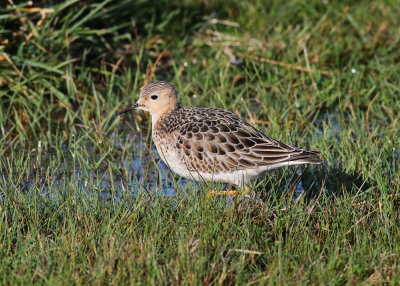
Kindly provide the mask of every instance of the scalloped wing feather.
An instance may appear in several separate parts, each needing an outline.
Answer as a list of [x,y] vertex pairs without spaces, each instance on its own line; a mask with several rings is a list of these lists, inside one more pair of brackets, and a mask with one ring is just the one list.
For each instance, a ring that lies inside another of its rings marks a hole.
[[185,163],[190,171],[215,172],[223,172],[241,170],[256,168],[260,166],[271,166],[267,169],[274,169],[273,164],[282,165],[281,162],[300,161],[297,163],[320,163],[321,160],[314,158],[310,158],[320,153],[317,151],[307,151],[291,146],[268,137],[247,123],[235,116],[232,112],[220,109],[212,108],[186,108],[180,111],[188,113],[189,118],[178,130],[176,147],[184,159]]

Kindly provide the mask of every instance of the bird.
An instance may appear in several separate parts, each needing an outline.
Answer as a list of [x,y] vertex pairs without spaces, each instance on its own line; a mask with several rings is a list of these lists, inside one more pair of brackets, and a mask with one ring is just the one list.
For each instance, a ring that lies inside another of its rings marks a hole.
[[[136,103],[119,112],[120,115],[133,110],[143,110],[150,113],[152,121],[152,138],[160,157],[170,169],[182,177],[196,181],[219,182],[232,185],[239,188],[248,190],[249,183],[270,171],[287,166],[305,164],[319,164],[323,161],[317,157],[321,151],[309,151],[292,146],[271,138],[235,115],[230,111],[218,108],[194,107],[181,107],[178,102],[178,92],[174,85],[166,81],[149,82],[143,87]],[[236,191],[224,191],[223,194],[236,194]]]

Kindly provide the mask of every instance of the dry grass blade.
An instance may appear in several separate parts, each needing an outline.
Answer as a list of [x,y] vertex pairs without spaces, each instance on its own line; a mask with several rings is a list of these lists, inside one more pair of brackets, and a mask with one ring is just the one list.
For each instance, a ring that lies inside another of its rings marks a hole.
[[143,87],[144,86],[151,82],[155,72],[157,68],[157,65],[163,56],[166,50],[165,48],[158,56],[155,62],[150,66],[150,63],[147,67],[146,72],[146,76]]
[[268,63],[272,65],[277,65],[284,68],[293,69],[306,72],[313,73],[320,73],[324,75],[332,75],[334,74],[330,71],[324,70],[318,70],[305,67],[277,61],[256,56],[245,55],[245,54],[239,52],[238,55],[241,57],[261,62]]

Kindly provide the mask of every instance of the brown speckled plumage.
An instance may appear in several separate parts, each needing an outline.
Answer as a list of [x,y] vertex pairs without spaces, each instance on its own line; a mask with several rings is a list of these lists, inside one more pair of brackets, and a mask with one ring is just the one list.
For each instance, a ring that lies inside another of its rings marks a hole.
[[[320,159],[314,157],[320,153],[316,151],[308,151],[293,147],[268,137],[230,112],[222,109],[212,108],[180,108],[176,101],[177,93],[175,87],[169,83],[163,82],[149,83],[142,89],[140,99],[136,105],[152,113],[153,117],[153,139],[162,159],[174,170],[179,174],[188,178],[219,181],[239,185],[245,184],[263,172],[285,166],[297,164],[320,163]],[[163,106],[169,104],[169,108]]]
[[221,109],[213,108],[178,108],[165,117],[163,121],[156,125],[153,135],[157,138],[161,136],[169,137],[168,144],[174,145],[182,160],[186,164],[188,169],[193,172],[199,171],[208,172],[225,172],[233,170],[242,170],[275,163],[309,158],[320,153],[316,151],[307,151],[293,147],[270,138],[266,136],[256,129],[242,120],[236,117],[232,112]]

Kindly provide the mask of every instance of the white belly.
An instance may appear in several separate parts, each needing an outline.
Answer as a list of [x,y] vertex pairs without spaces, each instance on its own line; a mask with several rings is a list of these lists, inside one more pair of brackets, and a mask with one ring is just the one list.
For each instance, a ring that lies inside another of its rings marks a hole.
[[234,185],[242,186],[249,183],[253,179],[257,177],[260,171],[256,169],[244,170],[240,170],[224,172],[213,173],[198,171],[190,171],[181,157],[173,148],[167,148],[161,144],[157,146],[157,150],[161,158],[168,167],[173,171],[179,175],[183,177],[197,181],[214,182],[219,182],[226,183]]

